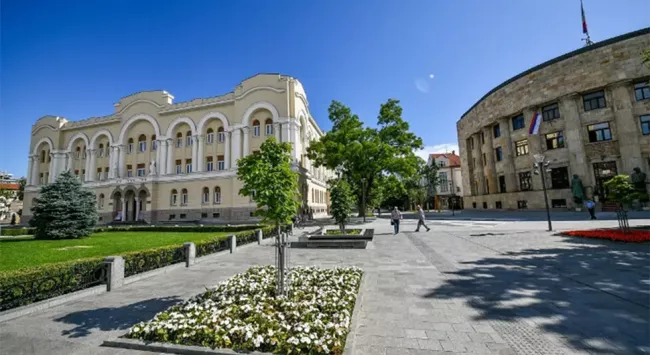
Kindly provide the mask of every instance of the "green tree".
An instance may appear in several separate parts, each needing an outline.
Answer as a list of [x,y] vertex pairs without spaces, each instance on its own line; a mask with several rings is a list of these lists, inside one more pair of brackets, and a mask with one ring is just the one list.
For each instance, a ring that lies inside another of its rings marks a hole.
[[352,211],[354,204],[354,200],[349,186],[345,180],[341,179],[332,179],[328,182],[329,186],[331,205],[331,214],[339,226],[342,233],[345,233],[345,226]]
[[264,222],[274,224],[280,234],[280,225],[289,223],[296,215],[300,204],[298,186],[298,174],[291,170],[291,144],[276,142],[275,137],[270,137],[261,145],[259,153],[249,155],[238,160],[238,168],[237,173],[238,177],[243,183],[243,188],[239,190],[241,195],[252,197],[256,203],[258,208],[256,215],[263,217]]
[[439,182],[439,170],[437,165],[433,164],[425,164],[420,170],[420,174],[425,183],[426,193],[427,197],[427,201],[432,200],[436,196],[438,188]]
[[422,148],[422,140],[409,131],[409,124],[402,119],[402,110],[398,100],[390,99],[380,107],[376,128],[364,127],[363,123],[356,114],[352,113],[351,109],[337,101],[333,101],[328,110],[329,118],[333,125],[332,130],[323,136],[319,141],[313,142],[308,149],[309,158],[313,160],[315,166],[324,166],[330,169],[342,168],[343,176],[350,185],[355,195],[360,217],[364,213],[363,206],[369,205],[363,199],[364,194],[367,199],[377,195],[372,192],[383,175],[399,174],[403,176],[409,176],[417,171],[417,158],[413,151]]
[[96,209],[94,193],[82,187],[81,182],[69,171],[65,171],[58,177],[54,183],[45,185],[41,188],[39,196],[35,198],[31,209],[33,216],[29,223],[35,230],[35,239],[62,239],[86,237],[91,234],[98,218]]
[[26,179],[27,178],[23,177],[19,179],[19,185],[18,198],[21,202],[23,200],[24,196],[24,191],[26,184]]
[[632,184],[628,175],[621,174],[615,176],[603,184],[607,190],[608,199],[609,199],[618,204],[618,220],[620,229],[626,232],[629,230],[629,226],[626,213],[625,212],[625,207],[630,205],[636,200],[644,197],[635,189],[633,184]]

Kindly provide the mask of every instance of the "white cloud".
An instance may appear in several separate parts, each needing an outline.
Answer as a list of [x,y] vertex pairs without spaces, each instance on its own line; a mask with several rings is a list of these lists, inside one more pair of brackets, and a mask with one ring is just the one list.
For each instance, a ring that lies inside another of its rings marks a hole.
[[454,150],[457,155],[459,154],[459,149],[458,144],[454,143],[445,143],[447,144],[442,144],[427,146],[425,146],[423,150],[415,151],[415,154],[419,156],[425,160],[429,160],[428,159],[429,154],[436,153],[450,153]]

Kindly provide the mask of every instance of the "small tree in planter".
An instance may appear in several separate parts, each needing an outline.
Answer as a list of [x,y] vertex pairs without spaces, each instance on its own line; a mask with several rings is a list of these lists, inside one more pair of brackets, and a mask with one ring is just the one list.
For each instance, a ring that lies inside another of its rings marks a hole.
[[331,214],[339,226],[342,234],[345,234],[345,225],[353,208],[355,202],[350,188],[346,181],[342,179],[333,179],[329,181],[331,205]]
[[608,192],[608,198],[617,203],[617,215],[620,229],[624,232],[629,232],[629,227],[626,208],[624,207],[631,204],[635,200],[641,198],[640,194],[635,189],[630,180],[628,175],[621,174],[614,177],[605,183],[604,185]]
[[281,236],[281,225],[290,223],[292,218],[296,216],[300,203],[298,185],[298,174],[291,169],[291,145],[287,143],[276,142],[275,137],[270,137],[261,145],[259,154],[252,154],[238,160],[238,167],[237,174],[244,186],[239,190],[240,195],[252,197],[257,205],[256,215],[263,217],[263,221],[274,225],[277,229],[278,277],[278,295],[285,294],[285,255],[284,242]]
[[91,234],[98,218],[96,210],[94,193],[82,187],[81,182],[69,171],[65,171],[58,177],[54,183],[45,185],[41,188],[39,196],[34,199],[34,203],[31,208],[33,215],[29,222],[30,226],[35,227],[35,239],[65,239],[86,237]]

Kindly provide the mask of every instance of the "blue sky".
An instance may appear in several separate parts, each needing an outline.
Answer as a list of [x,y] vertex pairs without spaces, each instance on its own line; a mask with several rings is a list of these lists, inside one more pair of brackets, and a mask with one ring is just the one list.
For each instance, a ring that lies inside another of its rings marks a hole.
[[[442,144],[456,144],[455,123],[466,110],[491,88],[532,66],[582,46],[580,0],[515,1],[511,0],[338,1],[234,1],[212,0],[160,1],[138,0],[40,1],[2,0],[1,5],[0,119],[2,123],[2,145],[0,149],[0,170],[7,170],[17,176],[25,175],[31,124],[45,114],[64,116],[71,121],[112,113],[114,103],[121,97],[143,90],[163,89],[172,93],[177,101],[218,95],[228,92],[243,79],[259,72],[281,72],[298,78],[305,86],[313,115],[322,128],[330,129],[326,109],[333,98],[345,103],[367,123],[374,124],[380,104],[390,97],[400,99],[411,128],[424,139],[428,151],[439,150]],[[650,0],[583,0],[592,40],[597,41],[649,26]]]

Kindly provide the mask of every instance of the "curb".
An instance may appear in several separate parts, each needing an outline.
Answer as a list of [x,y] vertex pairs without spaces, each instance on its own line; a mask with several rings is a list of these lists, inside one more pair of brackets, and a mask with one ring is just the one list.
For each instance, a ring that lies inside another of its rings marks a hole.
[[351,322],[347,337],[345,344],[343,355],[350,355],[354,353],[355,346],[356,340],[356,331],[359,326],[359,314],[361,311],[361,304],[363,300],[364,293],[364,289],[367,284],[367,272],[363,271],[356,299],[355,304],[351,318]]
[[116,338],[116,339],[104,341],[101,346],[106,347],[118,348],[153,352],[173,354],[192,355],[233,355],[237,354],[266,355],[272,355],[271,353],[253,352],[244,352],[227,349],[211,349],[206,347],[194,346],[179,345],[167,343],[149,342],[134,339]]

